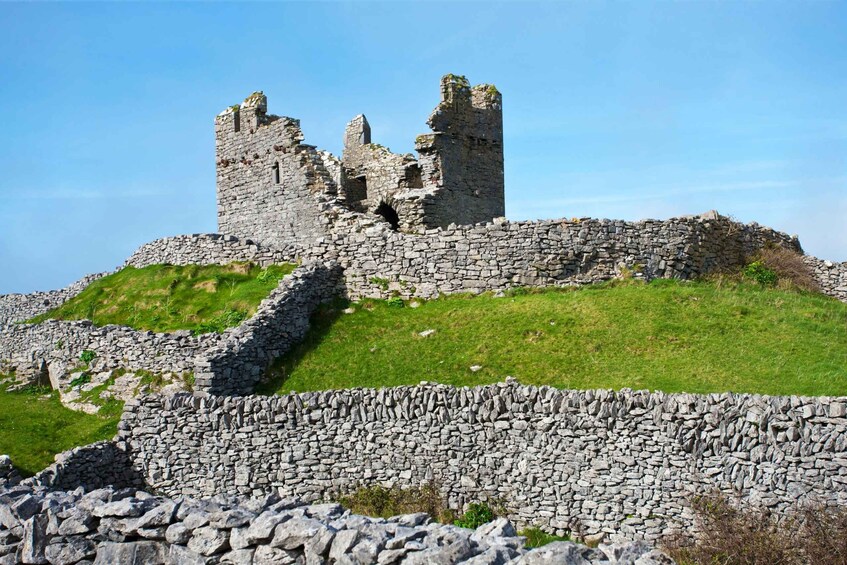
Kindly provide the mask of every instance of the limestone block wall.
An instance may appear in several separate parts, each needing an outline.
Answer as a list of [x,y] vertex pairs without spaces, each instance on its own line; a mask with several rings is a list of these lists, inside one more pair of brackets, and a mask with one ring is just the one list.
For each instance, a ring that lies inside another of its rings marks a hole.
[[610,279],[620,272],[622,266],[641,271],[641,276],[687,279],[725,268],[736,268],[745,264],[756,250],[767,244],[774,244],[801,251],[798,240],[756,224],[745,225],[711,213],[698,217],[632,222],[593,219],[516,222],[506,221],[430,230],[423,234],[396,233],[383,225],[356,220],[337,221],[332,237],[308,250],[314,256],[335,257],[344,266],[347,287],[351,296],[387,296],[395,291],[404,296],[432,297],[441,294],[495,290],[518,286],[558,286],[598,282]]
[[804,261],[814,273],[815,278],[820,286],[823,293],[843,301],[847,302],[847,262],[837,263],[806,256]]
[[78,294],[94,281],[110,273],[100,273],[86,276],[63,289],[43,292],[36,292],[28,294],[14,294],[0,295],[0,327],[10,325],[16,322],[21,322],[57,307]]
[[236,328],[227,331],[221,341],[206,351],[203,356],[195,360],[195,390],[216,394],[249,394],[272,362],[302,340],[310,326],[310,318],[316,307],[321,303],[343,294],[341,270],[337,264],[312,263],[301,267],[285,278],[269,297],[261,303],[255,315]]
[[139,268],[157,264],[187,265],[192,264],[202,265],[227,264],[239,261],[248,261],[264,266],[291,261],[294,257],[285,250],[263,246],[249,239],[240,239],[232,235],[209,234],[193,234],[162,238],[143,245],[128,258],[124,265]]
[[716,490],[783,512],[802,502],[821,502],[833,506],[847,503],[847,398],[814,398],[724,394],[702,395],[651,393],[644,391],[573,391],[508,383],[472,388],[429,386],[329,391],[273,397],[148,396],[127,404],[117,437],[126,444],[136,470],[152,489],[170,496],[222,493],[259,495],[271,491],[308,498],[322,498],[372,482],[411,485],[436,479],[454,509],[478,500],[500,501],[517,524],[533,524],[555,532],[570,529],[589,534],[604,532],[618,537],[654,539],[679,527],[693,527],[687,497]]

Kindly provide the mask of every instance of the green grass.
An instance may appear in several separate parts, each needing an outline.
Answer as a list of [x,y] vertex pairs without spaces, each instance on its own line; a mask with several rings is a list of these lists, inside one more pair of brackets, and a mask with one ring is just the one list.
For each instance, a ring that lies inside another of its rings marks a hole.
[[[501,381],[511,375],[523,383],[568,388],[625,388],[704,393],[729,391],[770,394],[847,395],[847,305],[822,295],[767,288],[753,283],[658,280],[648,284],[634,282],[591,286],[576,290],[519,291],[502,298],[456,296],[425,302],[417,309],[373,300],[356,306],[353,314],[341,314],[342,303],[318,312],[308,339],[272,368],[271,381],[261,387],[263,393],[418,384],[421,380],[458,385],[477,385]],[[418,334],[431,328],[437,332],[425,338]],[[475,373],[469,369],[474,364],[483,367]]]
[[255,312],[258,305],[278,284],[279,280],[295,268],[292,264],[274,265],[264,269],[249,263],[235,263],[225,266],[214,265],[206,266],[191,265],[187,266],[155,265],[142,268],[126,267],[118,272],[95,281],[80,294],[57,308],[29,321],[35,323],[49,319],[72,320],[89,319],[97,325],[114,324],[158,332],[168,332],[178,330],[191,330],[197,333],[220,332],[229,327],[235,326]]
[[528,548],[535,548],[555,542],[564,541],[572,541],[570,537],[566,536],[557,536],[546,532],[536,527],[532,527],[519,532],[519,535],[526,537],[526,541],[525,546]]
[[54,455],[77,446],[112,438],[116,432],[122,403],[114,401],[105,410],[107,415],[90,415],[70,410],[61,405],[57,393],[48,389],[30,388],[22,391],[8,392],[7,376],[0,375],[0,454],[10,454],[13,463],[22,475],[29,476],[41,470],[53,462]]

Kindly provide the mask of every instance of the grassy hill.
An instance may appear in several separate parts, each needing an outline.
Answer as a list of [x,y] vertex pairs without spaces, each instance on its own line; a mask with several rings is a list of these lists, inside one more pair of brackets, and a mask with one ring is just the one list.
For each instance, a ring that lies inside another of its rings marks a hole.
[[15,392],[7,392],[8,382],[3,383],[9,376],[0,375],[0,454],[9,454],[15,466],[24,476],[32,475],[52,463],[55,454],[75,447],[110,438],[115,435],[120,414],[112,411],[107,415],[90,415],[70,410],[61,405],[57,392],[46,389],[31,388]]
[[456,296],[423,302],[416,309],[398,299],[351,305],[355,313],[344,314],[345,303],[321,310],[313,319],[313,329],[305,342],[277,364],[261,392],[272,393],[354,387],[373,387],[415,384],[422,380],[459,385],[474,385],[501,381],[509,374],[523,383],[568,388],[624,388],[705,393],[731,391],[769,394],[847,395],[847,305],[819,294],[791,291],[738,281],[696,282],[657,280],[649,284],[632,282],[571,289],[511,293],[499,298],[488,295],[476,297]]
[[254,313],[259,304],[295,266],[289,264],[269,266],[265,269],[249,263],[235,263],[225,266],[212,265],[208,266],[190,265],[186,266],[154,265],[142,268],[127,267],[94,282],[78,295],[57,308],[29,321],[40,322],[46,319],[73,320],[89,319],[98,325],[114,324],[158,332],[189,330],[199,333],[223,330],[236,325]]

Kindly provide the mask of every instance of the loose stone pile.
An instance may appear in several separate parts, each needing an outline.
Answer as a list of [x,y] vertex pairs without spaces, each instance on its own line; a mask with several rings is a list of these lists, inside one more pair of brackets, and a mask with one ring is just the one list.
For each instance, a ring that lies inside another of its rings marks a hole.
[[290,564],[387,565],[398,564],[417,565],[464,563],[478,565],[520,564],[609,565],[674,565],[670,558],[642,542],[611,545],[593,549],[570,542],[560,542],[532,550],[524,549],[524,540],[507,520],[500,519],[473,530],[433,523],[426,514],[411,514],[382,519],[354,515],[337,504],[304,504],[301,500],[270,495],[255,499],[218,496],[204,501],[187,498],[168,499],[133,489],[104,488],[86,492],[81,488],[71,491],[49,491],[43,488],[22,485],[0,489],[0,565],[37,564],[72,565],[82,563],[102,565],[212,564],[216,563],[286,565]]

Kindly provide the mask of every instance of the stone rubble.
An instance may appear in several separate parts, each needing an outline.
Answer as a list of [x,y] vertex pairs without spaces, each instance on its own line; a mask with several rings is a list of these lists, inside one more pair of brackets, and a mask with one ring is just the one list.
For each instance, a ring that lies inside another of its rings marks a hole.
[[33,564],[159,565],[230,564],[283,565],[361,565],[426,564],[521,565],[559,563],[565,565],[674,565],[674,560],[644,542],[604,545],[594,549],[571,542],[558,542],[530,550],[509,521],[501,518],[472,530],[432,522],[426,514],[401,515],[386,519],[354,515],[335,503],[307,504],[296,498],[281,498],[273,493],[259,498],[218,496],[203,500],[181,497],[171,499],[134,489],[103,488],[92,490],[52,491],[45,488],[22,485],[0,488],[0,565]]

